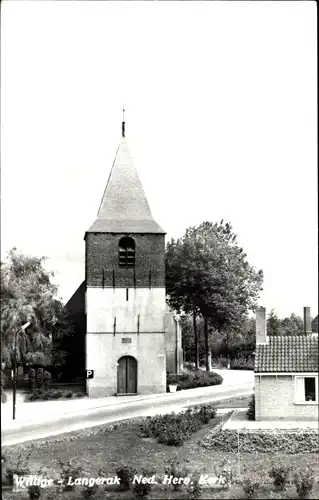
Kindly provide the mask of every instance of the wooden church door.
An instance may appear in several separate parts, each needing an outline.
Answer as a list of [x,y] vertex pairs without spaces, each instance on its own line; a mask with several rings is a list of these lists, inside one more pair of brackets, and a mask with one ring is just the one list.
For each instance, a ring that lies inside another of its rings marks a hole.
[[125,356],[120,358],[118,362],[117,375],[117,394],[132,394],[137,393],[137,362],[134,357],[129,356]]

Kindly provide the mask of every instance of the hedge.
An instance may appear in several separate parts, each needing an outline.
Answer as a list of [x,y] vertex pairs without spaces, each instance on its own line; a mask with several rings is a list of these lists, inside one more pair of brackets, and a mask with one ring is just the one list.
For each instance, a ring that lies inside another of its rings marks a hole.
[[67,399],[84,397],[87,395],[83,392],[79,392],[73,393],[72,391],[50,390],[33,390],[35,391],[26,395],[24,400],[25,402],[38,401],[44,401],[62,399],[66,398]]
[[255,408],[255,394],[252,394],[249,402],[249,406],[246,414],[248,418],[248,420],[253,421],[257,420],[256,419]]
[[167,385],[177,385],[177,390],[182,390],[194,388],[211,386],[220,384],[223,382],[223,378],[218,374],[213,372],[209,372],[198,370],[199,371],[187,372],[180,374],[167,374]]
[[[265,453],[282,452],[287,454],[310,453],[319,453],[319,438],[317,430],[307,429],[303,430],[299,429],[283,430],[246,430],[239,432],[239,448],[240,452],[252,453],[256,452],[261,453]],[[227,429],[217,434],[215,433],[209,433],[200,441],[200,445],[208,449],[225,452],[233,452],[237,453],[238,449],[238,431]]]
[[214,358],[212,359],[212,363],[213,367],[226,368],[228,364],[229,361],[230,363],[230,369],[235,370],[254,370],[254,359],[252,356],[244,357],[238,357],[228,360],[228,358],[227,357],[219,356],[218,358]]

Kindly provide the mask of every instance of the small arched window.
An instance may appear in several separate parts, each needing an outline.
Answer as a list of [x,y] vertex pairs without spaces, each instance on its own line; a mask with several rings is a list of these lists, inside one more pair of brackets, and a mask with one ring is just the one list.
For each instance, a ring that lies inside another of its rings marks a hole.
[[119,266],[124,267],[134,267],[135,265],[135,243],[133,239],[129,237],[123,237],[119,242]]

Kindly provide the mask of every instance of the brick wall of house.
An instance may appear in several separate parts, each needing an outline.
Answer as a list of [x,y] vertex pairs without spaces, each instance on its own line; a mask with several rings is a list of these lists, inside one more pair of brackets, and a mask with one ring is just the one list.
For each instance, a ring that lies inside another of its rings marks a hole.
[[[87,287],[113,287],[113,271],[114,269],[115,283],[115,287],[134,287],[134,268],[123,268],[119,267],[118,258],[118,245],[120,240],[124,235],[120,234],[98,233],[87,233],[86,238],[86,281]],[[126,235],[134,239],[136,247],[135,262],[135,286],[138,288],[149,288],[150,282],[152,287],[165,287],[165,242],[163,234],[129,234]]]
[[255,398],[256,420],[318,420],[318,405],[294,404],[295,396],[295,382],[294,377],[281,375],[276,378],[275,376],[261,376],[255,375]]

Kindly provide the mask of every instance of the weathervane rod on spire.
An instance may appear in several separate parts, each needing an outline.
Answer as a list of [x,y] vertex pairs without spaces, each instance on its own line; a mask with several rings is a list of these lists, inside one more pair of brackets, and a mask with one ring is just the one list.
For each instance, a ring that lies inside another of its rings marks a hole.
[[125,137],[125,109],[123,105],[123,113],[122,128],[122,137]]

